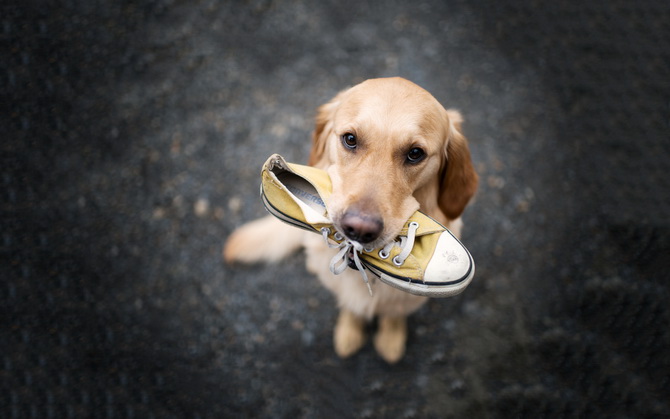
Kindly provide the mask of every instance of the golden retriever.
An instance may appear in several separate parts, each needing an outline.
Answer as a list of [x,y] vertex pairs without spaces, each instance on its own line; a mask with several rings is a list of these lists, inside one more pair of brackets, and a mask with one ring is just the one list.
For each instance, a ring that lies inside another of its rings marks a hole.
[[[377,248],[396,238],[407,219],[419,209],[446,226],[458,237],[462,226],[460,215],[477,190],[478,177],[474,169],[466,139],[461,132],[462,117],[457,111],[447,110],[429,93],[410,81],[400,78],[370,79],[341,92],[318,110],[309,161],[310,165],[326,170],[332,179],[333,190],[328,209],[336,229],[350,239]],[[403,292],[376,280],[372,297],[358,272],[349,268],[338,277],[329,271],[329,262],[336,251],[328,247],[321,236],[286,225],[271,216],[241,226],[228,239],[224,249],[224,258],[229,263],[276,262],[301,247],[305,247],[307,267],[336,298],[340,309],[334,332],[334,348],[339,357],[347,357],[358,351],[366,341],[365,331],[367,322],[378,316],[378,325],[373,342],[377,353],[389,363],[395,363],[404,356],[407,334],[407,316],[424,304],[427,298]]]

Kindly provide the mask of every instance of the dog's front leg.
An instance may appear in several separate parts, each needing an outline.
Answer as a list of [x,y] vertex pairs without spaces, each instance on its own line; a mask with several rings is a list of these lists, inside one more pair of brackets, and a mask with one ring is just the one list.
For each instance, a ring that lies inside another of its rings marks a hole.
[[343,308],[340,311],[334,331],[334,343],[336,354],[342,358],[348,357],[359,351],[365,343],[366,338],[364,329],[366,324],[365,320],[348,310]]
[[398,362],[403,356],[405,352],[407,333],[407,321],[406,317],[380,316],[378,320],[378,329],[374,339],[374,346],[379,355],[386,361],[392,364]]

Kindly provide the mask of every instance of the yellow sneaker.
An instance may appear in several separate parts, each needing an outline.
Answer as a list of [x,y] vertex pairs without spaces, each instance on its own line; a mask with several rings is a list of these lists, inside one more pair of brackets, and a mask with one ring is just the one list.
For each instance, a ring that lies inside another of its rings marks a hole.
[[285,222],[304,229],[319,231],[322,227],[332,226],[332,222],[328,216],[327,207],[321,196],[329,196],[332,192],[330,178],[325,171],[311,167],[287,163],[280,155],[274,153],[265,163],[262,168],[261,197],[266,208],[271,214]]
[[269,158],[263,166],[262,173],[261,194],[264,205],[270,213],[281,220],[297,227],[322,234],[329,246],[340,249],[329,265],[333,274],[340,274],[348,267],[354,267],[359,270],[371,293],[366,271],[372,272],[384,283],[412,294],[431,297],[445,297],[458,294],[467,287],[474,275],[474,262],[468,251],[450,231],[433,219],[419,211],[415,212],[407,222],[396,240],[381,248],[371,249],[349,240],[336,231],[328,214],[327,201],[332,192],[332,185],[327,172],[312,167],[288,163],[277,153]]
[[361,258],[367,268],[387,284],[413,294],[432,297],[446,297],[458,294],[464,290],[473,278],[475,269],[474,262],[469,252],[450,231],[435,220],[417,210],[410,218],[396,240],[379,249],[369,252],[364,249]]

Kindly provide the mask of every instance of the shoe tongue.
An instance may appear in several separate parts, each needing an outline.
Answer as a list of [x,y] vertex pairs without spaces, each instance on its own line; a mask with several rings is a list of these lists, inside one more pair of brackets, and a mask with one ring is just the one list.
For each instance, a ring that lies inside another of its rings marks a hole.
[[408,231],[408,226],[410,221],[415,221],[419,223],[419,226],[415,234],[417,237],[438,232],[444,231],[446,228],[436,221],[428,216],[417,210],[410,218],[399,234],[401,236],[407,235]]

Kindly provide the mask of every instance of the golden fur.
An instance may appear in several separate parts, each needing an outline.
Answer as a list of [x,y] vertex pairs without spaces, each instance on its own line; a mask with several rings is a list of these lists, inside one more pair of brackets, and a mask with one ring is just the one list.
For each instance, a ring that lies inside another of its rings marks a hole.
[[[414,84],[402,78],[371,79],[340,93],[318,109],[308,164],[327,170],[333,182],[333,193],[328,202],[330,214],[337,229],[342,231],[343,215],[355,207],[356,212],[376,217],[384,222],[380,234],[371,244],[378,247],[394,239],[411,213],[420,209],[449,228],[458,237],[462,226],[460,216],[477,189],[478,178],[472,164],[467,141],[460,131],[462,119],[457,111],[445,110],[431,94]],[[320,236],[285,225],[269,216],[240,227],[229,238],[223,251],[226,262],[272,262],[280,260],[301,247],[305,248],[308,268],[336,297],[340,310],[334,333],[335,350],[340,357],[347,357],[358,351],[365,342],[365,323],[377,315],[379,320],[373,344],[380,356],[390,363],[397,362],[404,355],[407,332],[406,317],[425,303],[426,298],[403,292],[377,281],[373,286],[374,295],[370,296],[359,272],[349,269],[337,277],[328,270],[329,262],[335,251],[327,247]],[[417,164],[408,164],[407,155],[414,147],[425,151],[425,157]],[[358,141],[354,151],[343,146],[342,135],[352,133]]]

